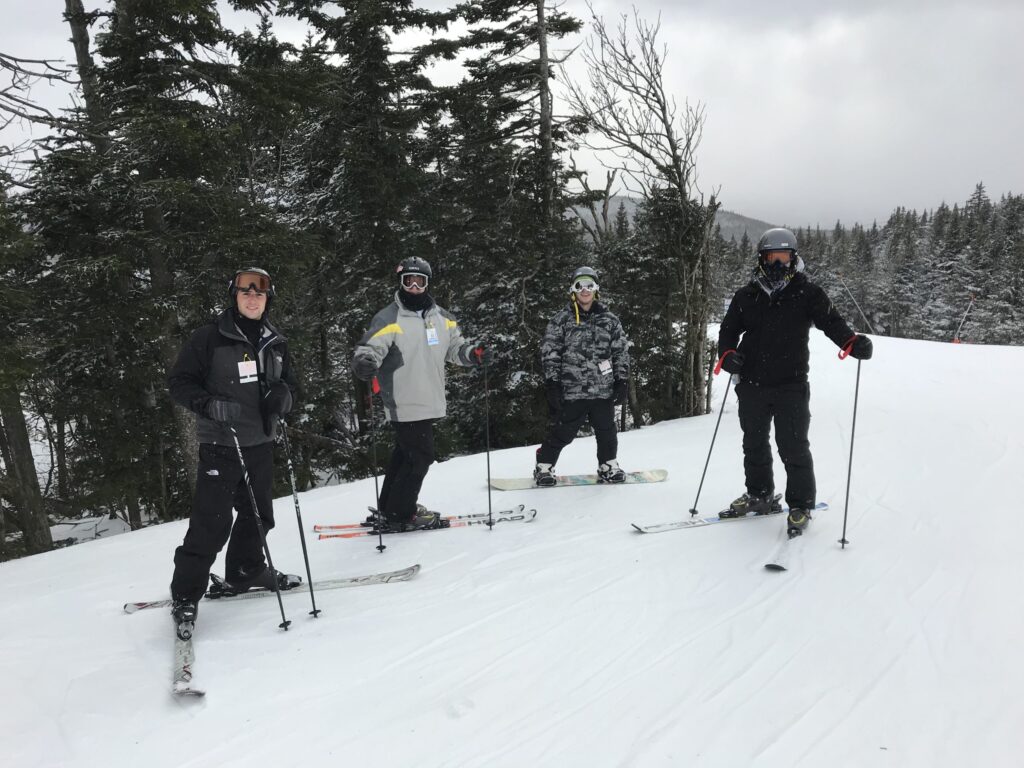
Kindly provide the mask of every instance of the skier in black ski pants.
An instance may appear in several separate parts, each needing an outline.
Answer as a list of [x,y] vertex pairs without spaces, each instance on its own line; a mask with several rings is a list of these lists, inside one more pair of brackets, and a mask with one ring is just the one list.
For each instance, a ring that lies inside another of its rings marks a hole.
[[465,339],[455,317],[447,310],[437,305],[429,291],[432,270],[427,260],[410,256],[397,265],[398,286],[392,302],[377,313],[354,351],[352,368],[357,378],[367,382],[377,377],[386,418],[395,431],[395,445],[382,485],[379,500],[379,518],[375,513],[368,521],[390,532],[445,527],[442,516],[417,503],[423,482],[435,457],[433,424],[447,413],[445,365],[452,364],[467,367],[489,365],[493,360],[492,350]]
[[[194,623],[199,601],[208,588],[210,569],[226,542],[225,579],[239,592],[255,587],[292,586],[268,569],[238,452],[239,445],[265,532],[274,527],[272,498],[273,446],[278,417],[290,411],[295,387],[286,340],[267,319],[267,309],[274,294],[270,276],[262,269],[252,268],[238,271],[228,287],[233,304],[210,323],[196,330],[185,344],[167,378],[172,400],[195,413],[199,459],[193,508],[184,541],[175,551],[171,588],[173,617],[178,624]],[[239,513],[233,521],[232,509]]]
[[872,340],[851,330],[822,289],[808,280],[798,254],[796,236],[787,229],[777,228],[766,231],[758,243],[758,259],[751,282],[735,293],[720,329],[718,352],[723,369],[739,378],[735,388],[742,431],[746,490],[721,516],[734,517],[775,512],[773,468],[769,434],[774,420],[777,446],[787,474],[785,500],[791,510],[786,524],[794,534],[804,528],[816,503],[816,484],[808,434],[810,422],[809,397],[809,331],[812,323],[855,358],[868,359],[872,356]]

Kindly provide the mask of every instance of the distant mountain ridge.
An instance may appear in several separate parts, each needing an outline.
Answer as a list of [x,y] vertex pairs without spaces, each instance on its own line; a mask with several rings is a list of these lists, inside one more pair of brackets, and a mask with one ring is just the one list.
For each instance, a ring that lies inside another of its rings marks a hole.
[[[738,243],[745,232],[750,240],[755,242],[764,231],[776,225],[733,212],[720,209],[716,215],[716,222],[721,229],[723,239],[727,242],[734,237]],[[624,204],[631,221],[634,217],[639,203],[632,197],[621,195],[615,195],[610,198],[609,205],[609,217],[612,221],[619,208],[620,203]],[[580,209],[581,215],[585,216],[590,220],[589,212],[584,209]]]

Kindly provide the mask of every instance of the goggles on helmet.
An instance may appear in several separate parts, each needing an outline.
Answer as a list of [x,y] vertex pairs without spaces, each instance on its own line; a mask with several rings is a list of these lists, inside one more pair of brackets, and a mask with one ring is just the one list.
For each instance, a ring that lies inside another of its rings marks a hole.
[[258,295],[265,295],[269,293],[271,286],[271,282],[269,276],[265,274],[256,272],[242,272],[235,276],[234,286],[237,292],[247,293],[254,292]]
[[599,286],[595,281],[588,279],[579,279],[571,287],[571,292],[575,293],[579,293],[584,291],[593,292],[599,291]]
[[403,273],[400,278],[402,287],[406,289],[417,287],[425,290],[429,281],[427,275],[420,273]]
[[778,249],[774,250],[767,250],[760,252],[760,256],[764,264],[770,264],[777,263],[787,265],[792,261],[793,255],[793,251],[786,249]]

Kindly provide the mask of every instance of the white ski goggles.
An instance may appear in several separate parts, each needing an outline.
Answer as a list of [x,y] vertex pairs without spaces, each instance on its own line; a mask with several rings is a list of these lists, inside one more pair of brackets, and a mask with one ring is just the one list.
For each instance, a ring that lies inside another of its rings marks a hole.
[[586,291],[595,293],[599,291],[599,285],[592,280],[577,280],[571,287],[571,291],[577,294]]
[[407,273],[401,275],[401,283],[404,288],[409,289],[407,288],[417,287],[425,290],[429,281],[427,276],[425,274],[417,273]]

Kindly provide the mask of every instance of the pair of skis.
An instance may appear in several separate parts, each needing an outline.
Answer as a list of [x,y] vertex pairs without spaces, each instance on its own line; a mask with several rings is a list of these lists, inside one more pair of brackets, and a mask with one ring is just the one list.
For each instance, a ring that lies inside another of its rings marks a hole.
[[[437,531],[455,528],[477,526],[510,522],[532,522],[537,516],[537,509],[526,509],[525,505],[519,505],[513,508],[489,513],[482,512],[457,515],[446,515],[441,518],[448,523],[445,527],[421,529],[428,531]],[[357,538],[377,535],[377,531],[370,522],[327,525],[314,525],[313,530],[319,534],[319,539],[344,538]],[[384,531],[385,536],[396,532],[394,531]],[[414,529],[403,533],[415,533],[418,529]]]
[[[702,527],[719,524],[766,519],[788,514],[788,507],[783,507],[780,511],[761,515],[749,515],[741,517],[729,517],[723,518],[716,515],[692,518],[645,526],[631,524],[638,533],[648,534]],[[803,535],[790,536],[784,529],[783,534],[785,538],[775,546],[764,567],[772,571],[787,571],[802,546]],[[815,506],[814,512],[826,511],[829,507],[827,503],[821,502]]]
[[[174,658],[172,678],[172,694],[181,697],[201,697],[205,695],[205,690],[193,684],[193,667],[195,663],[195,649],[191,637],[183,639],[175,635]],[[420,570],[421,566],[416,564],[404,569],[362,576],[331,579],[315,582],[314,587],[318,591],[405,581],[413,578]],[[274,590],[258,588],[246,592],[214,598],[219,602],[261,598],[275,596]],[[142,610],[169,607],[173,602],[169,599],[126,603],[123,608],[126,613],[135,613]],[[282,591],[282,595],[297,593],[308,593],[308,585],[302,585],[292,589]]]

